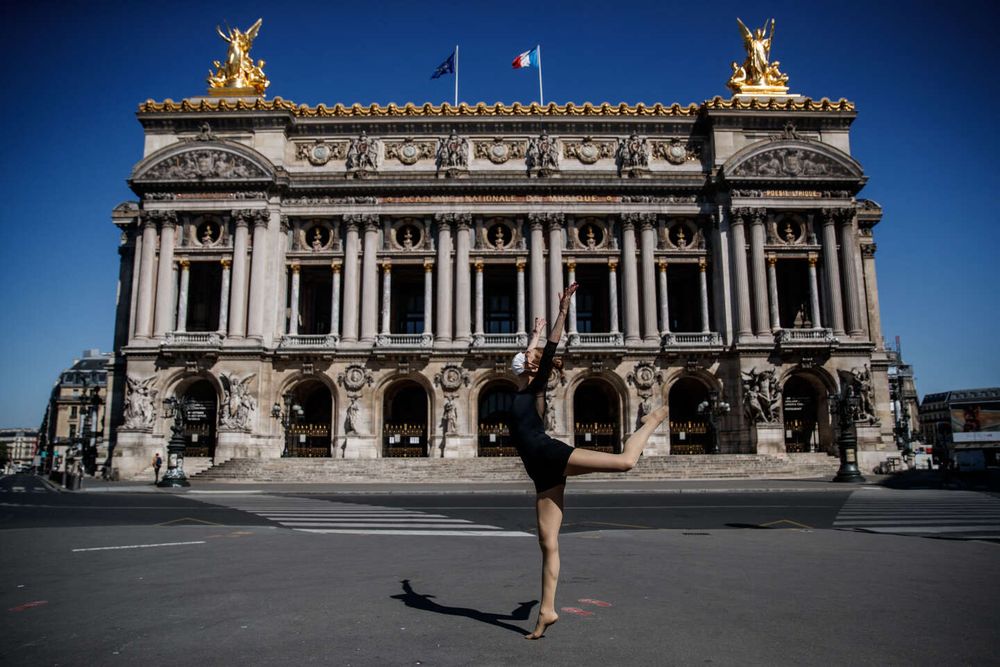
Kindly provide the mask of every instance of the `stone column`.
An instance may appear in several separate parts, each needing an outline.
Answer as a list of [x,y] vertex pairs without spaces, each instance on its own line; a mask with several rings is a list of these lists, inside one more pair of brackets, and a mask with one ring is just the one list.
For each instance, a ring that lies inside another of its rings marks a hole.
[[163,337],[173,324],[175,300],[175,284],[173,260],[176,226],[176,214],[162,216],[160,235],[160,247],[155,300],[154,337]]
[[432,317],[433,313],[433,262],[429,260],[425,260],[424,267],[425,274],[424,285],[424,311],[423,334],[426,336],[433,336],[433,321]]
[[754,333],[758,336],[766,335],[770,332],[768,312],[768,304],[765,259],[764,250],[765,236],[764,219],[765,213],[763,209],[757,209],[752,217],[751,228],[751,263],[750,267],[753,285],[754,323]]
[[858,244],[855,238],[853,222],[853,217],[846,210],[840,217],[840,245],[844,279],[844,290],[846,294],[846,327],[848,335],[857,336],[863,333],[862,314],[862,308],[859,301],[860,289],[860,279],[857,268],[858,264],[855,260],[855,255],[858,251]]
[[362,216],[358,215],[344,216],[346,231],[344,259],[344,268],[343,323],[342,340],[346,342],[354,342],[358,341],[359,321],[359,270],[358,259],[359,237],[359,226]]
[[626,344],[636,344],[641,342],[639,327],[639,303],[636,255],[635,225],[639,218],[640,214],[631,213],[622,217],[622,253],[624,305],[625,339]]
[[477,344],[481,344],[484,340],[484,274],[483,276],[484,265],[481,259],[475,260],[475,270],[476,274],[475,283],[475,323],[474,340]]
[[243,211],[233,211],[234,225],[234,246],[232,262],[232,284],[229,302],[228,331],[230,338],[243,338],[246,334],[246,320],[247,286],[248,220]]
[[777,257],[773,254],[767,255],[767,274],[770,307],[771,329],[773,333],[781,328],[778,297],[778,289],[776,279],[776,267]]
[[523,259],[518,258],[516,261],[516,282],[517,286],[516,319],[517,335],[526,334],[526,321],[525,312],[526,302],[524,269],[525,271],[525,263]]
[[737,329],[738,337],[747,337],[753,334],[751,322],[749,289],[744,218],[750,215],[750,209],[739,208],[731,211],[729,216],[732,246],[732,262],[737,304]]
[[331,321],[329,335],[339,338],[340,314],[341,269],[340,262],[333,262],[331,265],[332,279],[331,302]]
[[868,243],[860,247],[863,261],[863,269],[866,288],[869,323],[869,332],[871,341],[875,344],[876,349],[882,350],[884,346],[880,318],[880,311],[878,297],[876,268],[875,263],[876,244]]
[[563,266],[562,261],[563,235],[563,228],[564,216],[560,214],[548,214],[547,218],[549,235],[548,239],[549,263],[548,281],[549,299],[549,324],[555,322],[559,313],[559,301],[555,295],[563,292]]
[[707,263],[704,258],[700,258],[698,263],[699,271],[700,299],[700,306],[701,328],[702,332],[706,333],[710,332],[708,291],[707,278]]
[[436,219],[438,224],[437,289],[437,313],[436,340],[445,343],[452,341],[452,297],[453,293],[452,274],[452,250],[451,227],[454,222],[455,214],[437,214]]
[[822,327],[818,293],[817,264],[817,256],[811,253],[808,256],[809,276],[810,310],[813,327],[818,329]]
[[619,324],[618,292],[617,275],[617,262],[613,259],[609,259],[608,263],[609,275],[609,301],[610,323],[610,333],[620,333]]
[[254,214],[253,243],[247,321],[247,338],[263,339],[264,329],[264,310],[267,286],[271,278],[268,274],[267,262],[268,258],[268,250],[267,231],[269,216],[267,210],[255,210]]
[[662,259],[658,263],[659,269],[659,294],[660,316],[661,326],[660,330],[661,336],[670,334],[668,293],[667,272],[668,263]]
[[[570,343],[576,343],[579,339],[579,335],[577,329],[577,320],[576,295],[574,294],[571,298],[568,314],[568,319],[566,332]],[[575,282],[575,274],[576,264],[575,259],[571,258],[566,260],[567,280],[567,284],[571,284]]]
[[186,327],[190,274],[190,262],[186,259],[179,260],[180,274],[180,283],[177,306],[176,321],[174,330],[178,332],[186,332]]
[[822,232],[823,258],[830,317],[830,324],[835,335],[845,335],[841,291],[841,285],[835,228],[834,226],[837,209],[822,209]]
[[288,335],[298,335],[299,331],[299,306],[300,284],[300,264],[292,264],[289,268],[291,275],[290,313],[287,328]]
[[641,260],[643,303],[643,340],[648,343],[656,343],[659,339],[659,332],[657,328],[657,319],[655,253],[656,243],[655,215],[644,215],[641,224],[640,248]]
[[387,336],[390,332],[391,300],[391,284],[392,266],[390,261],[386,260],[383,264],[382,299],[381,314],[381,328],[380,333]]
[[139,270],[138,298],[135,333],[136,338],[147,339],[152,335],[152,315],[154,295],[154,268],[157,238],[157,234],[155,218],[152,213],[145,213],[143,217],[142,246]]
[[530,214],[529,221],[531,231],[530,254],[531,309],[531,320],[546,317],[546,296],[544,266],[544,218],[539,214]]
[[471,215],[466,214],[456,214],[455,291],[454,305],[455,309],[455,341],[468,345],[471,339],[470,312],[471,301],[470,296],[471,287],[470,282],[470,264],[469,260]]
[[231,259],[227,258],[222,258],[220,262],[222,269],[222,273],[220,295],[219,318],[218,331],[220,337],[225,337],[227,332],[231,280],[230,273]]
[[360,342],[373,344],[377,330],[378,306],[379,299],[377,258],[379,229],[378,216],[369,214],[364,216],[364,240],[361,285],[361,327]]

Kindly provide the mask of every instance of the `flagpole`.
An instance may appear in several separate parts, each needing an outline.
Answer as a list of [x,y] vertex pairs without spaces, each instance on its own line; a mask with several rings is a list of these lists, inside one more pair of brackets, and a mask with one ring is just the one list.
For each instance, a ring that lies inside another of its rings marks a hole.
[[542,64],[541,57],[540,44],[535,46],[538,53],[539,84],[540,106],[544,106],[544,101],[542,83]]
[[455,106],[458,107],[458,82],[459,70],[459,46],[456,44],[455,51]]

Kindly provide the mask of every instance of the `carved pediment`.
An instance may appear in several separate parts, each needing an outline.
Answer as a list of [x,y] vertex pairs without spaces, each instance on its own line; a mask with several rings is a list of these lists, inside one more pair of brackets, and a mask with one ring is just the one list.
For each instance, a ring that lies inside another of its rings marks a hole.
[[133,181],[168,181],[172,182],[189,181],[230,181],[272,179],[272,171],[266,159],[241,146],[237,147],[219,142],[205,143],[185,142],[180,145],[171,146],[150,156],[135,168]]
[[827,145],[807,140],[769,140],[746,148],[734,155],[723,168],[727,178],[786,179],[815,179],[820,180],[839,179],[863,179],[862,169],[849,155]]

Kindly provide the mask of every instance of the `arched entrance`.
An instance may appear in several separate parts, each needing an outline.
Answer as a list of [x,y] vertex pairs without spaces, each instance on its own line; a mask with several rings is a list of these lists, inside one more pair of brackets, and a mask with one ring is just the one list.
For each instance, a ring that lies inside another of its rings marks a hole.
[[284,396],[287,418],[284,457],[331,457],[333,401],[331,392],[327,385],[317,379],[309,379],[298,384]]
[[411,380],[402,380],[389,387],[385,392],[383,404],[383,457],[428,457],[428,407],[429,399],[426,391],[420,384]]
[[517,452],[512,443],[507,421],[517,387],[507,380],[498,380],[490,383],[483,388],[479,395],[478,408],[478,455],[482,457],[517,456]]
[[620,453],[622,449],[620,397],[610,384],[600,379],[586,379],[575,389],[573,398],[574,422],[574,446],[610,453]]
[[693,377],[681,377],[670,388],[668,396],[671,454],[686,455],[699,455],[708,453],[710,444],[707,419],[698,412],[698,405],[709,399],[709,390],[703,382]]
[[786,452],[793,453],[824,451],[832,451],[832,429],[830,424],[827,394],[821,382],[812,376],[802,373],[797,373],[788,378],[782,389],[784,430]]
[[198,379],[184,389],[180,395],[187,403],[184,434],[185,438],[185,457],[214,457],[216,441],[216,436],[218,396],[214,386],[207,379]]

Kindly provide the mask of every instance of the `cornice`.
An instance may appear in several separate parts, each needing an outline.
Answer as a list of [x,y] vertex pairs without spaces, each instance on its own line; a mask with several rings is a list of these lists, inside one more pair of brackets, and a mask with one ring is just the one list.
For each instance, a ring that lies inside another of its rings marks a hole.
[[139,105],[138,112],[142,114],[188,113],[271,112],[285,112],[300,118],[403,118],[426,117],[508,117],[529,116],[552,117],[657,117],[661,118],[695,116],[704,110],[837,112],[855,112],[855,105],[844,98],[834,102],[826,98],[816,101],[809,98],[783,97],[762,98],[756,97],[735,97],[728,99],[717,96],[700,104],[692,103],[685,106],[678,104],[615,104],[569,103],[562,105],[551,103],[543,106],[536,103],[506,105],[500,102],[490,105],[482,102],[472,105],[464,103],[454,106],[447,103],[436,105],[428,103],[417,105],[412,103],[364,106],[358,103],[348,106],[339,103],[332,106],[321,104],[313,107],[276,97],[270,100],[259,98],[251,101],[246,99],[200,99],[175,102],[169,98],[159,103],[151,99]]

